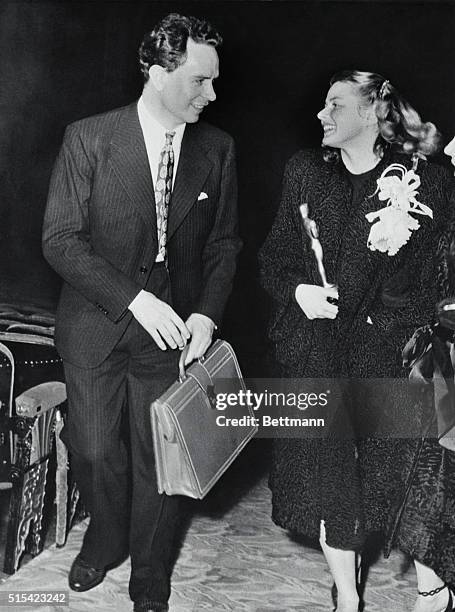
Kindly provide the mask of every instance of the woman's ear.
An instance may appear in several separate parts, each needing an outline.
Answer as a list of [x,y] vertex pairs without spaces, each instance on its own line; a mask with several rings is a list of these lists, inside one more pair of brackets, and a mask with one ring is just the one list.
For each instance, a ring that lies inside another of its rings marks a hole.
[[364,118],[366,126],[378,126],[378,117],[377,117],[375,105],[374,104],[367,107],[363,107],[363,111],[362,116]]

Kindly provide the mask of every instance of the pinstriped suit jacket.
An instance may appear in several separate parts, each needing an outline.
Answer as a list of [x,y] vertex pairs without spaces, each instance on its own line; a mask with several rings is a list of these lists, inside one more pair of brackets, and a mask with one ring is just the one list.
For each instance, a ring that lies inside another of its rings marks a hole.
[[[64,280],[56,321],[56,345],[62,357],[76,365],[94,367],[103,361],[113,349],[132,317],[128,306],[141,289],[146,286],[158,250],[154,191],[143,137],[135,104],[72,123],[66,130],[63,143],[52,174],[43,230],[43,249],[45,257]],[[203,313],[219,324],[232,284],[237,254],[241,245],[237,231],[237,187],[233,140],[227,134],[212,126],[200,122],[186,126],[169,212],[168,227],[168,260],[174,310],[184,319],[192,312]],[[197,200],[202,190],[209,196],[205,199]]]

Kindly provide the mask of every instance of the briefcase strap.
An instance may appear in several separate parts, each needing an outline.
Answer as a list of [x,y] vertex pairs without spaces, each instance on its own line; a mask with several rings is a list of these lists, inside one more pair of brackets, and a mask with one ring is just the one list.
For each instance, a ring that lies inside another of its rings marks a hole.
[[[204,392],[206,392],[201,384],[205,386],[205,390],[209,385],[213,385],[213,380],[208,370],[204,364],[205,359],[204,356],[200,358],[195,362],[192,363],[191,366],[195,374],[194,376],[190,373],[186,373],[184,365],[189,346],[187,344],[182,351],[179,361],[179,381],[182,382],[189,376],[193,378]],[[200,380],[196,378],[200,376]]]
[[191,372],[188,372],[188,376],[194,379],[204,393],[207,393],[208,386],[213,386],[213,380],[209,372],[202,361],[197,361],[199,362],[194,363]]

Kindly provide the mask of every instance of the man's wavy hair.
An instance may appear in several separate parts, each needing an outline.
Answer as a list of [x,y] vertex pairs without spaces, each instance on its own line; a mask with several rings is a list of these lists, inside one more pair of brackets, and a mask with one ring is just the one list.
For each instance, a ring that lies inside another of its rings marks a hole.
[[[374,146],[376,154],[383,156],[388,149],[392,148],[409,155],[418,154],[425,157],[434,154],[440,148],[441,136],[434,124],[430,122],[423,122],[417,112],[405,99],[389,81],[379,74],[365,71],[351,70],[347,70],[336,73],[330,80],[330,86],[338,82],[344,82],[349,83],[355,87],[363,104],[367,106],[374,104],[379,128],[379,133]],[[339,150],[327,147],[324,150],[324,160],[329,161],[339,160]]]
[[196,43],[201,43],[218,48],[222,43],[222,36],[206,21],[193,17],[172,13],[163,18],[152,31],[145,34],[139,49],[139,63],[146,83],[149,78],[149,70],[152,65],[159,65],[165,68],[168,72],[172,72],[186,61],[187,55],[187,42],[189,38]]

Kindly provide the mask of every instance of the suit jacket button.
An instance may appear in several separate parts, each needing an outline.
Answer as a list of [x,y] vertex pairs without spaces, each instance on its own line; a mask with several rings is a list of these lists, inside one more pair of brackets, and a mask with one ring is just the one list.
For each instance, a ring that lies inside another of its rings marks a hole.
[[141,266],[139,271],[140,271],[141,274],[143,274],[147,273],[148,270],[147,267],[143,266]]

